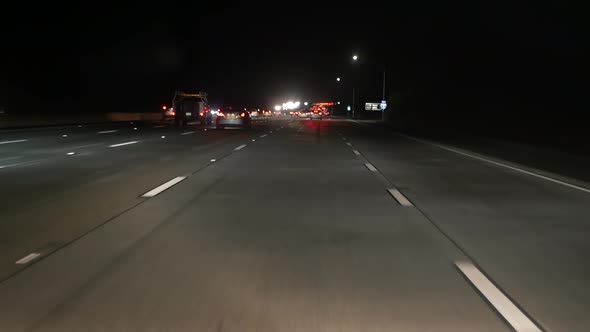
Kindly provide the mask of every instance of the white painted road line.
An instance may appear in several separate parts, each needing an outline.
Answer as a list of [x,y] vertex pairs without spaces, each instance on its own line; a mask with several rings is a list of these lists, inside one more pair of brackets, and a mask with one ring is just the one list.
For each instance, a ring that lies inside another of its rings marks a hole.
[[350,142],[346,142],[346,145],[350,146],[351,148],[352,146],[352,144]]
[[402,136],[422,143],[432,145],[442,149],[475,159],[489,163],[516,171],[525,174],[539,178],[571,188],[588,193],[590,193],[590,189],[562,181],[546,176],[536,173],[512,166],[491,160],[477,156],[467,153],[445,146],[411,137],[412,136],[400,135]]
[[142,195],[141,197],[148,198],[153,197],[168,189],[173,186],[186,179],[186,177],[180,176],[179,176],[161,185]]
[[374,172],[378,172],[378,171],[373,165],[369,163],[365,163],[365,165],[370,171]]
[[75,152],[68,152],[67,155],[70,156],[75,155]]
[[516,332],[541,332],[542,330],[528,317],[509,299],[479,270],[471,262],[455,262],[455,264],[458,268],[465,276],[493,306],[512,327]]
[[190,132],[184,132],[180,134],[182,135],[187,135],[192,134],[195,132],[193,131],[188,131]]
[[108,130],[104,131],[99,131],[98,134],[105,134],[118,132],[118,130]]
[[241,145],[235,148],[235,149],[233,150],[238,151],[242,149],[248,145],[244,144],[242,145]]
[[0,141],[0,145],[5,144],[19,143],[23,142],[27,142],[29,140],[25,139],[21,139],[21,140],[3,141]]
[[15,262],[15,264],[22,265],[26,264],[33,260],[37,258],[42,254],[39,253],[32,253],[28,255]]
[[161,137],[162,139],[166,138],[166,136],[162,135]]
[[267,136],[267,134],[264,134],[259,137],[262,138],[263,138]]
[[138,141],[129,141],[131,142],[126,142],[117,144],[109,145],[109,147],[116,147],[123,146],[127,145],[134,144],[138,143]]
[[387,189],[387,190],[400,205],[408,207],[414,206],[413,205],[399,190],[395,189]]
[[346,138],[345,137],[341,137],[342,139],[342,140],[346,141]]
[[166,126],[163,125],[158,125],[156,126],[152,127],[154,128],[162,128]]
[[216,162],[216,159],[211,159],[210,162]]
[[63,134],[62,137],[65,138],[69,136],[67,134]]
[[353,150],[353,153],[358,156],[360,156],[360,152],[357,150]]

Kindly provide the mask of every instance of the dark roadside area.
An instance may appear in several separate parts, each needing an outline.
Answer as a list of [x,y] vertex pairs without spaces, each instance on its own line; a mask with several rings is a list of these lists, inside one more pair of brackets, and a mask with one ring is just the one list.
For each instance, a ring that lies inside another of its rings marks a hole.
[[570,123],[569,127],[556,120],[553,127],[548,123],[535,127],[504,126],[490,127],[481,127],[453,124],[440,120],[438,124],[432,123],[417,125],[403,121],[395,122],[398,118],[381,123],[379,114],[359,114],[359,119],[374,120],[385,129],[442,144],[470,151],[475,153],[531,168],[590,183],[590,134],[582,128],[583,120],[574,126]]

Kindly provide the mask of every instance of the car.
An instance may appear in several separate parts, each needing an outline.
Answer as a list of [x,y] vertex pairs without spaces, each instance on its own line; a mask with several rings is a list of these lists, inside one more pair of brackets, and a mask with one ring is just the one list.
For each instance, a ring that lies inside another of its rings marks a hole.
[[173,107],[162,106],[163,112],[163,119],[164,121],[169,120],[174,120],[176,114]]
[[317,109],[315,109],[311,112],[310,113],[310,119],[322,119],[323,114],[322,113],[322,112]]
[[251,118],[255,118],[259,117],[260,109],[248,109],[248,113],[249,113]]
[[243,108],[235,107],[223,107],[218,111],[216,121],[216,129],[224,129],[227,127],[240,127],[246,129],[251,128],[251,118],[249,112]]

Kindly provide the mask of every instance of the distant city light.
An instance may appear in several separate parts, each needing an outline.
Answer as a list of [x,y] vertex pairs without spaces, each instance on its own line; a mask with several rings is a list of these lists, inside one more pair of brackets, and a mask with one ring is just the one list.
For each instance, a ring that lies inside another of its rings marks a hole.
[[353,55],[352,59],[355,61],[359,60],[358,59],[358,56],[357,55]]
[[273,108],[277,111],[279,111],[283,109],[284,108],[280,105],[277,105]]
[[342,80],[340,79],[342,78],[338,77],[335,79],[339,82]]
[[347,111],[351,111],[351,106],[347,106]]
[[307,106],[308,104],[308,102],[304,102],[304,105]]
[[337,104],[340,105],[340,101],[338,101]]

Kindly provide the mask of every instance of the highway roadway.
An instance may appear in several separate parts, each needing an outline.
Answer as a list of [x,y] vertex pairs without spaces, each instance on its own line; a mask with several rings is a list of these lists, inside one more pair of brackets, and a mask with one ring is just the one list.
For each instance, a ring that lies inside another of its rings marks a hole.
[[251,130],[218,130],[193,126],[178,128],[168,124],[130,123],[0,131],[0,331],[288,331],[450,331],[587,331],[590,324],[590,240],[590,191],[587,183],[458,147],[399,134],[377,123],[344,119],[273,119],[256,121]]

